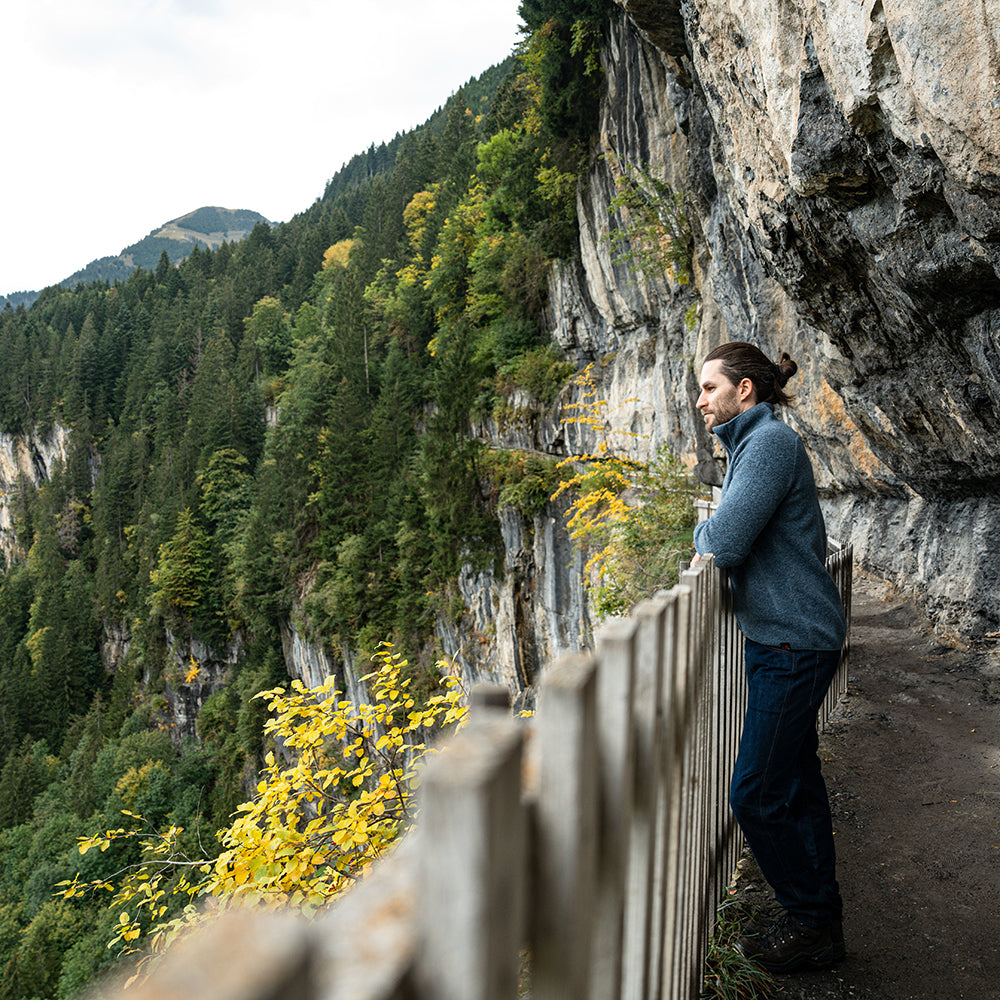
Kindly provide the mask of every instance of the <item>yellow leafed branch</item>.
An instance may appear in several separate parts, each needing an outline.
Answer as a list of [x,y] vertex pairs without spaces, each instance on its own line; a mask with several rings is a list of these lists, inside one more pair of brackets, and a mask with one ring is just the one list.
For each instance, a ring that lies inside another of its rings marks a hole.
[[143,952],[155,955],[206,915],[194,902],[212,896],[216,909],[234,905],[291,906],[309,914],[324,906],[357,879],[414,820],[413,797],[429,731],[463,724],[467,711],[462,690],[447,661],[438,663],[443,691],[419,706],[411,693],[406,661],[385,643],[375,657],[376,669],[364,679],[371,693],[370,701],[357,705],[341,696],[332,679],[312,690],[294,679],[289,686],[259,693],[272,713],[264,729],[282,753],[267,752],[254,799],[238,806],[231,825],[217,834],[222,850],[217,857],[190,858],[180,849],[180,827],[153,831],[140,815],[122,810],[134,825],[79,839],[80,854],[95,848],[105,852],[116,840],[130,840],[142,845],[143,859],[109,879],[81,884],[79,876],[59,884],[60,895],[66,899],[101,890],[113,893],[109,905],[118,913],[113,944],[124,953]]

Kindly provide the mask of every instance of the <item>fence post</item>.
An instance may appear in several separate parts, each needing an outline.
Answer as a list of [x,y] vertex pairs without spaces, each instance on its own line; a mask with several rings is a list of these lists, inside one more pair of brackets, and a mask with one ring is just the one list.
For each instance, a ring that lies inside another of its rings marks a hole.
[[721,686],[720,703],[723,707],[724,733],[719,745],[719,823],[724,854],[727,860],[719,866],[725,873],[726,880],[716,891],[716,903],[721,901],[724,890],[735,871],[743,844],[743,835],[729,807],[729,788],[741,738],[746,706],[747,694],[743,637],[735,621],[732,604],[732,593],[726,581],[718,572],[720,640],[715,669]]
[[688,717],[687,737],[689,754],[685,785],[689,798],[686,824],[692,859],[689,872],[692,896],[696,904],[688,907],[686,934],[687,955],[683,971],[688,977],[681,981],[681,995],[697,995],[700,982],[700,960],[704,954],[708,931],[708,904],[705,897],[711,892],[708,866],[710,815],[715,805],[709,801],[709,696],[712,682],[708,660],[711,647],[709,582],[714,571],[712,560],[703,560],[693,568],[681,574],[681,582],[692,588],[692,610],[688,635],[691,654],[689,669],[691,712]]
[[318,993],[325,1000],[400,1000],[410,996],[409,987],[415,954],[416,856],[417,838],[408,836],[388,855],[382,858],[361,881],[337,900],[328,913],[312,924],[318,944],[316,960]]
[[716,908],[732,875],[732,868],[727,868],[729,837],[728,807],[730,718],[733,690],[725,670],[724,648],[726,639],[723,628],[721,575],[713,564],[706,567],[702,579],[705,601],[705,625],[706,641],[703,652],[707,737],[706,741],[707,753],[705,779],[705,853],[707,866],[703,940],[705,944],[713,926]]
[[651,921],[652,949],[650,967],[649,994],[650,998],[669,996],[669,976],[674,964],[677,944],[674,934],[675,924],[671,907],[677,891],[677,872],[678,868],[677,835],[680,795],[683,779],[681,765],[683,744],[679,742],[680,733],[677,727],[678,611],[678,594],[676,587],[669,591],[656,594],[665,601],[662,634],[662,674],[659,711],[659,724],[663,736],[659,743],[659,785],[654,836],[653,910]]
[[589,995],[590,1000],[617,1000],[621,996],[625,882],[627,868],[628,834],[632,820],[635,759],[635,744],[633,720],[633,700],[637,624],[634,619],[610,621],[597,634],[598,763],[600,788],[599,797],[599,833],[595,916]]
[[317,990],[314,941],[309,925],[298,916],[230,910],[182,940],[165,954],[162,961],[148,979],[120,992],[108,981],[94,996],[112,996],[119,1000],[186,1000],[193,997],[211,997],[215,1000],[314,1000],[322,994]]
[[675,587],[677,643],[673,708],[668,727],[674,741],[672,751],[676,756],[675,773],[678,779],[672,793],[670,830],[672,847],[668,870],[671,886],[665,922],[665,932],[672,945],[671,964],[663,969],[664,995],[672,1000],[680,1000],[691,995],[687,974],[692,961],[692,936],[690,899],[704,888],[697,885],[694,871],[696,844],[693,836],[694,796],[695,733],[698,690],[697,667],[692,648],[695,600],[691,579]]
[[523,938],[525,867],[525,815],[521,800],[522,725],[497,713],[490,713],[458,734],[425,768],[421,792],[418,874],[418,939],[415,974],[418,996],[430,1000],[505,1000],[517,994],[518,957]]
[[635,799],[628,856],[624,938],[622,996],[631,1000],[648,1000],[650,994],[651,926],[653,907],[653,889],[655,830],[662,727],[659,715],[662,678],[662,642],[665,599],[659,598],[639,603],[634,613],[637,623],[636,672],[633,704],[636,745]]
[[851,638],[851,617],[853,574],[853,545],[844,546],[831,539],[828,542],[828,554],[826,560],[826,566],[837,586],[844,609],[847,626],[847,630],[837,670],[821,709],[819,718],[820,728],[824,728],[831,713],[842,695],[846,694],[849,666]]
[[509,712],[511,708],[511,697],[508,689],[505,685],[481,683],[472,686],[469,698],[470,717],[477,722],[482,714],[494,711],[504,711]]
[[539,792],[535,808],[535,914],[532,932],[532,995],[543,1000],[579,1000],[586,995],[594,910],[598,832],[597,695],[596,663],[590,655],[576,654],[561,658],[543,674],[537,715],[532,738],[538,761]]

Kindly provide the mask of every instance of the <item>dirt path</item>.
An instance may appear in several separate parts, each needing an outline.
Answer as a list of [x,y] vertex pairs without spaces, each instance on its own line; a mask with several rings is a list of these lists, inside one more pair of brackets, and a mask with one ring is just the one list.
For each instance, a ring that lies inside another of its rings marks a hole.
[[[821,749],[834,817],[838,855],[838,875],[844,897],[847,958],[831,971],[781,977],[780,1000],[819,1000],[833,997],[860,1000],[998,1000],[1000,996],[1000,659],[942,642],[915,605],[860,575],[856,577],[849,693],[822,736]],[[749,898],[761,898],[766,891],[751,870],[745,883]]]

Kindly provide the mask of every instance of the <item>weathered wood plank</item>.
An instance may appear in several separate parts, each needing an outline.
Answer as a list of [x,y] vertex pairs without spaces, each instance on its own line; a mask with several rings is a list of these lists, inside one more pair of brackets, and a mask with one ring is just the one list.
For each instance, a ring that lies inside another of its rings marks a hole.
[[702,663],[704,603],[701,587],[701,575],[705,567],[699,563],[694,569],[682,572],[678,591],[684,615],[679,651],[682,661],[679,665],[683,687],[681,701],[683,748],[679,841],[680,865],[674,947],[676,951],[672,992],[666,995],[677,999],[692,997],[693,972],[699,960],[696,943],[699,917],[694,903],[701,900],[705,893],[699,862],[702,841],[701,816],[699,801],[701,793],[701,734],[703,730],[703,708],[701,694],[704,671]]
[[315,1000],[318,996],[314,974],[314,940],[308,922],[293,916],[233,910],[199,928],[172,948],[148,979],[120,993],[122,1000],[194,1000],[201,997],[216,1000]]
[[410,982],[416,950],[417,838],[408,836],[390,856],[382,858],[366,877],[342,897],[314,926],[318,947],[316,966],[318,1000],[406,1000],[410,995]]
[[606,1000],[619,997],[621,992],[624,907],[628,835],[632,820],[635,761],[635,740],[633,720],[633,695],[635,680],[635,651],[637,622],[632,619],[608,622],[597,635],[598,753],[600,818],[595,913],[589,989],[590,1000]]
[[532,935],[532,995],[540,1000],[578,1000],[587,994],[596,883],[598,840],[597,674],[595,661],[592,656],[579,654],[563,657],[544,672],[534,731],[539,763],[539,793],[535,809],[535,853],[536,875],[533,887],[536,897]]
[[660,762],[658,773],[659,788],[655,820],[654,865],[652,889],[653,907],[650,929],[651,945],[649,960],[648,1000],[656,1000],[664,994],[667,971],[673,965],[675,941],[672,935],[673,924],[670,901],[676,895],[678,857],[674,849],[679,821],[680,790],[682,779],[678,735],[675,728],[675,704],[677,697],[678,596],[676,589],[656,595],[664,600],[661,656],[662,668],[659,714],[662,736],[658,743]]
[[418,996],[432,1000],[509,1000],[517,991],[519,950],[524,938],[523,927],[525,871],[525,813],[521,803],[521,765],[523,726],[493,712],[457,735],[425,768],[420,798],[418,891],[417,910],[419,922],[415,976]]
[[662,681],[662,653],[665,599],[657,598],[638,604],[633,616],[637,622],[636,670],[633,706],[636,749],[635,798],[629,845],[626,893],[622,996],[631,1000],[647,1000],[650,987],[650,930],[652,917],[655,831],[662,731],[660,708]]

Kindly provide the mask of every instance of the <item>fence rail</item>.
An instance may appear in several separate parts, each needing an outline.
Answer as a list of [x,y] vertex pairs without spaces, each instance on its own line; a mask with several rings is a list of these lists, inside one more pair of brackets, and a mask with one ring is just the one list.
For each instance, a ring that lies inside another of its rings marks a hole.
[[[497,691],[477,690],[469,725],[429,762],[424,773],[419,827],[323,918],[305,924],[288,917],[246,914],[219,920],[180,946],[142,987],[129,991],[130,998],[241,1000],[507,1000],[524,991],[525,955],[530,955],[530,997],[575,1000],[689,1000],[698,996],[713,913],[736,866],[743,840],[728,808],[728,783],[737,749],[746,697],[743,649],[724,576],[708,558],[682,573],[680,584],[639,605],[630,620],[610,622],[599,632],[596,653],[565,656],[544,671],[536,716],[526,723],[496,708]],[[827,561],[850,615],[852,554],[850,548],[835,547]],[[848,642],[820,721],[846,689]]]

